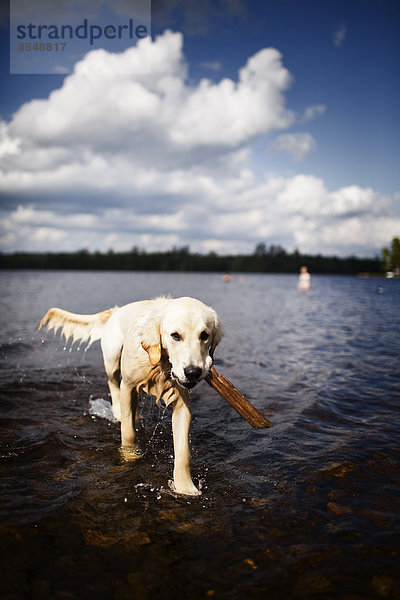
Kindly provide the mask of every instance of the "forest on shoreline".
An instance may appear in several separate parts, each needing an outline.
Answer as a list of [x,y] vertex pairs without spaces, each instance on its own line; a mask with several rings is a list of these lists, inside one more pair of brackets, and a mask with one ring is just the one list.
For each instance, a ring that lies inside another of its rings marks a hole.
[[84,249],[76,252],[44,253],[18,252],[11,254],[0,254],[0,268],[7,269],[89,270],[134,271],[159,271],[245,273],[297,273],[302,265],[307,265],[309,272],[323,274],[353,275],[364,274],[376,275],[383,274],[384,264],[380,258],[361,258],[353,256],[342,258],[336,256],[306,255],[298,252],[288,253],[282,247],[273,245],[268,248],[263,244],[258,244],[252,254],[220,255],[213,252],[206,254],[191,253],[189,247],[177,248],[163,252],[148,252],[135,248],[127,252],[115,252],[111,250],[106,253],[88,251]]

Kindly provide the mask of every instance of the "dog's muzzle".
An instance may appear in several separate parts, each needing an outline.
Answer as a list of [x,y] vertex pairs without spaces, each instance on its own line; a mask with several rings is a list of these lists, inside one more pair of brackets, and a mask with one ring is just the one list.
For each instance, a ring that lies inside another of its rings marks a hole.
[[183,369],[185,380],[183,381],[172,372],[172,377],[177,380],[179,384],[187,389],[193,389],[201,379],[203,374],[203,371],[201,367],[197,367],[193,365],[188,366]]

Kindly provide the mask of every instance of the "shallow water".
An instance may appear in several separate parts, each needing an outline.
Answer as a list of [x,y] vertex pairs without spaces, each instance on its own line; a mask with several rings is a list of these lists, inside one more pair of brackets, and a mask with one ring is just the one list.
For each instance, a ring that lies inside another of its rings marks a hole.
[[[309,293],[297,292],[295,276],[247,275],[225,284],[219,274],[48,272],[2,272],[0,381],[2,598],[67,599],[167,599],[174,598],[285,599],[311,598],[360,600],[400,597],[399,559],[400,467],[399,437],[400,359],[400,281],[313,276]],[[167,293],[194,296],[215,307],[224,323],[225,336],[216,353],[216,365],[274,424],[274,428],[255,431],[203,382],[193,391],[192,472],[203,493],[199,498],[175,497],[168,485],[173,463],[170,409],[157,408],[147,397],[141,400],[142,421],[138,426],[143,457],[127,463],[119,450],[119,428],[109,413],[107,386],[98,342],[87,351],[69,348],[58,338],[34,330],[50,305],[85,313]]]

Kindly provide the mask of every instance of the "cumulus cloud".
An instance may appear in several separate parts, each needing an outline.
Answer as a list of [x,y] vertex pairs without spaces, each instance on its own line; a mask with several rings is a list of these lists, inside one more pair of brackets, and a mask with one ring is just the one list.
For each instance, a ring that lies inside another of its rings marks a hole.
[[[112,54],[100,49],[93,52],[75,66],[74,74],[66,78],[62,87],[52,92],[48,99],[31,101],[20,108],[4,133],[17,140],[23,140],[23,150],[10,165],[17,169],[24,161],[24,153],[38,147],[53,150],[49,155],[50,162],[54,155],[53,151],[67,148],[81,156],[96,152],[127,155],[131,153],[139,163],[143,157],[147,167],[150,156],[153,162],[161,155],[164,164],[166,148],[174,163],[185,164],[187,153],[208,147],[234,148],[260,134],[285,128],[293,122],[293,115],[285,106],[284,93],[292,81],[289,72],[283,67],[281,54],[273,48],[264,49],[252,56],[240,70],[237,82],[226,78],[217,83],[204,79],[192,87],[186,82],[187,68],[182,51],[182,35],[177,33],[167,32],[153,43],[147,38],[121,54]],[[152,75],[140,76],[134,74],[147,53],[151,43]]]
[[18,154],[19,150],[19,139],[13,137],[9,135],[6,124],[4,122],[0,122],[0,158],[1,158]]
[[205,185],[197,198],[185,194],[183,199],[165,214],[118,207],[107,206],[99,208],[95,214],[82,214],[77,211],[66,215],[57,210],[48,210],[33,206],[19,206],[3,221],[1,238],[5,247],[25,249],[62,249],[72,250],[78,248],[128,250],[135,245],[152,250],[164,250],[183,243],[200,252],[215,250],[221,252],[251,252],[259,240],[282,244],[289,249],[299,248],[302,252],[369,255],[372,248],[380,249],[399,232],[400,220],[392,217],[392,200],[367,188],[349,186],[333,191],[327,190],[322,180],[311,175],[298,175],[288,178],[271,175],[258,182],[245,170],[210,186]]
[[[0,122],[0,151],[2,155],[0,186],[4,199],[0,235],[3,250],[74,250],[78,248],[128,250],[134,246],[163,251],[174,245],[189,245],[193,251],[250,252],[260,240],[307,252],[324,252],[370,254],[372,249],[383,247],[399,230],[399,220],[393,219],[393,199],[356,185],[329,191],[321,179],[307,174],[281,178],[274,174],[256,175],[252,168],[252,140],[284,130],[294,123],[294,115],[285,105],[285,93],[292,79],[277,49],[265,48],[251,56],[239,70],[236,79],[189,81],[180,33],[165,32],[153,42],[148,39],[118,55],[96,49],[77,64],[73,72],[47,99],[31,101],[20,107],[9,123]],[[298,159],[305,158],[316,145],[309,133],[281,133],[274,142],[276,151],[288,153]],[[150,75],[138,75],[135,68],[151,43],[152,71]],[[324,111],[318,104],[309,108],[309,119]]]

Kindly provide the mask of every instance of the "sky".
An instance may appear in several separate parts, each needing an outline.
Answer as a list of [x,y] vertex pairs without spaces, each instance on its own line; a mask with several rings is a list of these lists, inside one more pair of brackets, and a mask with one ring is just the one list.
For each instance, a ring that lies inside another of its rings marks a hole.
[[[208,0],[152,0],[151,21],[148,0],[34,1],[12,0],[11,28],[5,2],[0,13],[0,252],[21,251],[128,251],[134,246],[150,252],[186,246],[196,253],[252,253],[259,242],[311,254],[377,256],[400,232],[400,124],[399,109],[400,3],[393,0]],[[25,28],[25,37],[16,39],[16,24],[42,23],[115,24],[114,33],[133,16],[148,28],[148,36],[124,37],[128,29],[120,29],[120,39],[78,40],[67,40],[65,54],[55,52],[55,30],[50,51],[32,51],[16,44],[32,42]],[[27,6],[36,8],[28,16],[17,11]],[[48,7],[57,5],[59,23]]]

